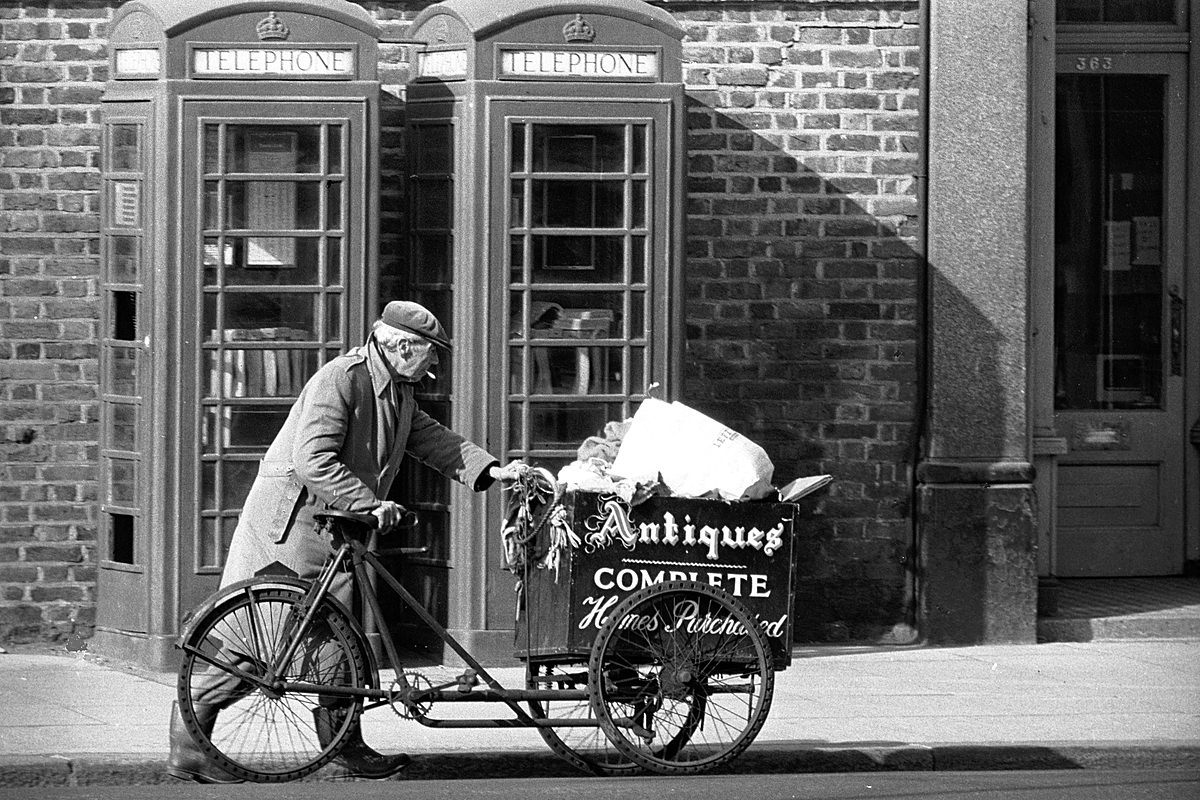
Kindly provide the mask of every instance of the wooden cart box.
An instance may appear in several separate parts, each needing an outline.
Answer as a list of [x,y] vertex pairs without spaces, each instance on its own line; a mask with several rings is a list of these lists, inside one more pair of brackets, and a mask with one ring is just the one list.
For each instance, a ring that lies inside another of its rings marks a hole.
[[[631,508],[615,496],[585,492],[568,492],[563,500],[571,528],[581,541],[577,548],[563,548],[558,569],[531,569],[516,632],[517,657],[544,660],[585,660],[603,621],[619,602],[642,587],[669,580],[692,580],[721,587],[741,601],[756,616],[770,643],[776,670],[791,663],[795,505],[787,503],[738,502],[656,496]],[[547,525],[540,534],[537,551],[544,552],[549,538]]]

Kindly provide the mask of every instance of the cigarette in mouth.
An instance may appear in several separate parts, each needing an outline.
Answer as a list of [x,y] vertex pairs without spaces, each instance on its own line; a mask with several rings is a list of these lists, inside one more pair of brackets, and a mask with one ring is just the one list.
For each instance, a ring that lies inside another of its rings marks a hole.
[[432,380],[436,380],[436,376],[433,372],[427,371],[427,377]]

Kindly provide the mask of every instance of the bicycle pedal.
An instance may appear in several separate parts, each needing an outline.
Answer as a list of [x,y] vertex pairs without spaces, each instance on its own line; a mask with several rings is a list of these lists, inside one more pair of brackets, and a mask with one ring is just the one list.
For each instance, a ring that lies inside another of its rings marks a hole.
[[480,681],[475,670],[471,669],[466,669],[462,675],[458,676],[457,681],[457,691],[464,693],[470,692],[473,687],[479,685]]

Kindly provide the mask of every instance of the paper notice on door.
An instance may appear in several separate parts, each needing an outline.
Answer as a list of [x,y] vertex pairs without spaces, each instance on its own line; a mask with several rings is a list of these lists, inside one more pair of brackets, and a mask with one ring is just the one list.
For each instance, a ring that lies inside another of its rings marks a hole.
[[1161,249],[1161,218],[1156,216],[1134,216],[1132,220],[1134,254],[1133,263],[1137,265],[1158,265],[1162,264]]
[[1109,221],[1104,223],[1106,243],[1106,250],[1105,269],[1111,271],[1126,271],[1130,269],[1131,263],[1131,224],[1127,221]]

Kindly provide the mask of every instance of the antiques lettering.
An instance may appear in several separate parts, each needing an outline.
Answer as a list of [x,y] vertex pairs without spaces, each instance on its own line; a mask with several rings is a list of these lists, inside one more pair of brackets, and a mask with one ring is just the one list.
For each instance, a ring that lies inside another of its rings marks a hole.
[[699,545],[706,549],[706,559],[715,560],[719,559],[722,548],[737,550],[749,549],[758,550],[770,558],[783,544],[784,522],[764,531],[757,527],[731,526],[714,527],[706,525],[698,526],[686,513],[681,526],[671,512],[664,512],[662,525],[656,522],[639,522],[635,531],[624,505],[611,498],[603,503],[603,516],[598,525],[593,523],[598,517],[589,518],[587,526],[588,531],[582,538],[590,553],[618,541],[627,549],[632,550],[639,544],[693,547]]

